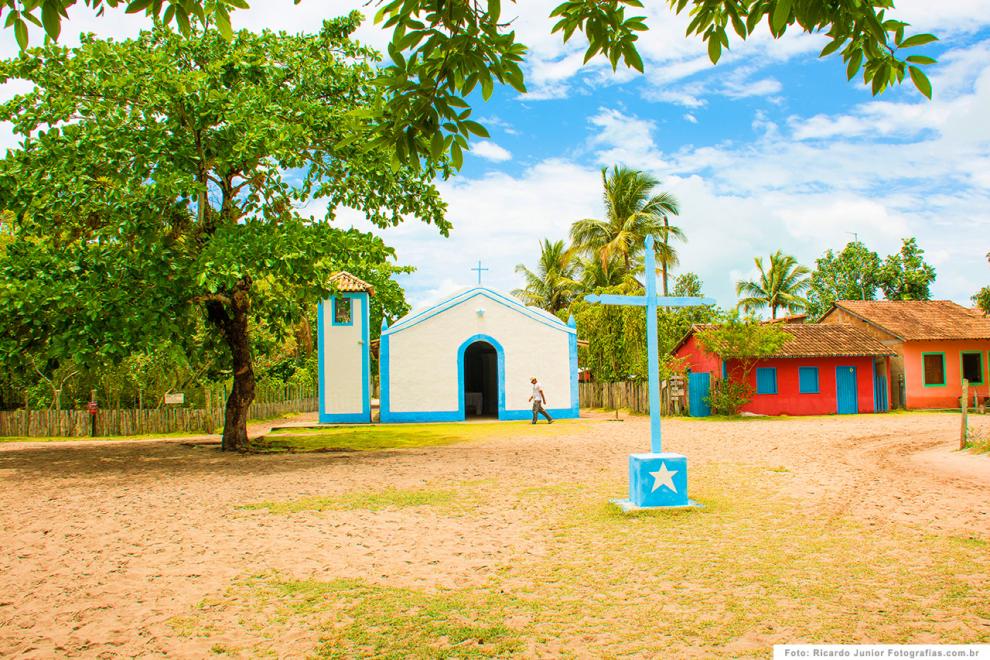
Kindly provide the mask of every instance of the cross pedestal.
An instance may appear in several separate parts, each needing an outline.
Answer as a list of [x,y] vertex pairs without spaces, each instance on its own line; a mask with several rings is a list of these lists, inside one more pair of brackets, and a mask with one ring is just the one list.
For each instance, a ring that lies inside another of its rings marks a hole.
[[644,296],[588,295],[585,300],[604,304],[646,306],[648,357],[648,388],[649,394],[651,449],[650,453],[631,454],[629,458],[629,499],[612,500],[625,511],[664,508],[677,508],[698,505],[688,499],[687,460],[685,456],[662,451],[660,411],[659,358],[658,352],[657,307],[681,307],[715,305],[715,300],[695,297],[665,297],[656,295],[656,270],[653,235],[645,239],[645,270],[646,290]]

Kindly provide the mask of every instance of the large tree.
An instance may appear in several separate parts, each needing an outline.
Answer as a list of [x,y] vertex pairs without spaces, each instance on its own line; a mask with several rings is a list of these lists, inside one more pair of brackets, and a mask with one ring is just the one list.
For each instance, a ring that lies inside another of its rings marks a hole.
[[[393,63],[387,68],[388,103],[365,118],[375,130],[373,141],[394,144],[399,158],[412,163],[423,157],[431,161],[447,150],[458,168],[470,134],[486,135],[485,129],[471,120],[467,98],[477,88],[487,101],[497,82],[525,91],[523,67],[527,48],[517,40],[514,20],[507,20],[500,0],[371,0],[379,9],[375,20],[393,31],[389,51]],[[667,0],[672,11],[692,16],[686,32],[706,41],[709,59],[715,64],[730,45],[730,34],[744,40],[763,29],[777,39],[789,31],[826,34],[828,40],[819,57],[839,54],[849,80],[859,73],[875,95],[909,77],[920,92],[930,98],[932,88],[922,68],[935,60],[910,50],[937,40],[932,34],[908,34],[908,25],[892,16],[893,0]],[[28,22],[43,26],[50,37],[57,38],[69,9],[78,3],[97,8],[125,6],[129,12],[144,12],[189,33],[198,21],[211,23],[229,35],[231,11],[249,5],[242,0],[0,0],[0,21],[13,30],[22,48],[28,45]],[[636,45],[648,28],[646,18],[633,10],[643,7],[641,0],[565,0],[549,14],[557,20],[552,30],[567,41],[579,34],[587,38],[586,63],[597,55],[605,56],[614,70],[621,63],[641,72],[645,69]]]
[[809,285],[808,268],[799,264],[793,256],[785,255],[779,250],[770,256],[768,264],[764,265],[762,258],[758,257],[754,260],[759,274],[757,279],[737,282],[736,288],[737,294],[741,297],[738,303],[742,309],[753,311],[768,307],[771,312],[771,318],[776,318],[777,310],[782,308],[792,312],[802,311],[808,303],[802,295]]
[[[184,36],[160,26],[134,40],[115,42],[87,38],[72,51],[47,44],[0,65],[0,80],[25,79],[34,89],[0,105],[0,121],[11,121],[24,141],[0,162],[0,205],[14,214],[14,237],[0,274],[0,305],[6,315],[0,331],[0,360],[28,351],[55,360],[73,358],[77,363],[118,358],[165,341],[188,341],[199,318],[213,330],[210,338],[226,351],[235,380],[226,408],[223,448],[241,450],[247,446],[246,419],[256,384],[249,332],[260,322],[272,333],[289,332],[315,301],[332,293],[331,275],[342,268],[371,279],[389,273],[391,250],[374,235],[336,228],[329,222],[340,205],[360,210],[376,226],[396,225],[405,215],[434,223],[446,234],[445,208],[427,173],[388,165],[392,154],[354,144],[343,120],[353,112],[375,107],[382,93],[372,53],[348,39],[361,18],[356,14],[325,23],[315,35],[237,32],[229,41],[215,31],[191,30]],[[302,209],[326,207],[311,218]]]
[[[679,206],[675,197],[667,192],[653,193],[660,182],[650,174],[622,166],[614,166],[610,173],[606,167],[601,170],[605,219],[588,218],[576,221],[571,227],[571,237],[574,248],[595,256],[605,267],[613,258],[621,261],[626,272],[631,272],[634,260],[642,254],[645,238],[651,235],[656,238],[655,249],[658,262],[662,258],[671,259],[669,236],[683,238],[681,230],[668,224],[667,216],[679,214]],[[666,266],[661,267],[666,274]]]
[[810,284],[807,297],[808,303],[806,310],[811,319],[817,319],[829,310],[836,300],[875,300],[880,284],[880,259],[876,252],[868,249],[862,242],[854,241],[849,243],[837,254],[830,249],[821,257],[816,260],[816,266],[810,277]]
[[935,268],[924,260],[924,250],[918,246],[916,237],[902,239],[902,246],[898,253],[887,256],[879,270],[880,286],[887,300],[927,300],[931,298],[930,287],[936,277]]
[[569,306],[580,288],[580,284],[576,279],[578,265],[573,252],[560,240],[552,242],[548,239],[542,239],[540,243],[541,252],[535,273],[523,264],[516,265],[516,272],[524,276],[525,288],[514,290],[513,294],[528,305],[540,307],[555,314]]

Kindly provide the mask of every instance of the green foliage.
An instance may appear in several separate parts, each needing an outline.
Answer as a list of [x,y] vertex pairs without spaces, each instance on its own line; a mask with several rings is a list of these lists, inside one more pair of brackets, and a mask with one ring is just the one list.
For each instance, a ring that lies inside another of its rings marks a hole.
[[880,284],[880,259],[876,252],[870,250],[861,242],[855,241],[847,244],[841,252],[836,254],[830,249],[816,261],[816,268],[811,274],[808,295],[808,304],[806,310],[812,320],[819,318],[830,309],[833,303],[838,300],[874,300]]
[[755,390],[748,382],[742,382],[726,378],[713,381],[709,394],[706,399],[714,412],[719,415],[734,416],[738,415],[741,408],[752,400]]
[[816,269],[811,273],[807,312],[812,319],[817,319],[829,310],[834,302],[840,300],[874,300],[881,291],[888,300],[930,300],[930,286],[936,278],[935,268],[924,260],[924,250],[919,247],[915,237],[902,239],[901,251],[881,260],[877,253],[869,249],[859,241],[849,242],[838,255],[829,249],[816,262]]
[[[382,287],[381,310],[405,308],[398,288],[387,283],[393,251],[372,234],[335,228],[330,221],[341,204],[359,210],[376,226],[391,226],[413,216],[448,232],[444,206],[427,172],[385,167],[392,153],[350,145],[345,118],[380,102],[382,94],[372,52],[349,40],[361,17],[354,15],[325,23],[319,34],[304,36],[241,31],[228,40],[216,32],[194,30],[184,37],[159,26],[134,40],[115,42],[87,38],[74,50],[47,45],[0,65],[0,81],[21,79],[35,88],[0,105],[0,121],[11,120],[24,142],[0,162],[0,200],[15,215],[14,240],[0,266],[0,306],[10,311],[0,334],[0,356],[32,354],[45,364],[70,359],[79,366],[111,363],[170,341],[189,350],[204,319],[213,343],[226,347],[234,374],[242,379],[237,409],[245,412],[253,391],[249,327],[262,328],[276,340],[287,338],[315,302],[331,293],[330,276],[345,269]],[[298,208],[313,197],[327,203],[324,218],[304,217]]]
[[759,279],[755,281],[739,281],[736,286],[737,295],[743,296],[739,301],[738,305],[745,310],[750,311],[769,308],[771,312],[771,318],[776,318],[779,307],[794,313],[803,310],[808,302],[800,295],[809,287],[808,268],[798,264],[793,256],[783,254],[779,250],[769,257],[769,265],[765,268],[761,257],[757,257],[754,262],[759,272]]
[[[645,381],[647,377],[648,362],[646,336],[646,311],[641,307],[604,305],[579,301],[572,306],[579,337],[588,340],[589,346],[579,349],[579,361],[584,368],[589,369],[598,382],[616,382],[628,380]],[[669,359],[669,353],[694,324],[712,322],[720,315],[716,307],[701,307],[658,310],[658,343],[662,374],[669,374],[676,369]],[[593,293],[619,293],[625,295],[644,295],[642,288],[631,291],[619,287],[610,289],[599,289]]]
[[627,270],[619,257],[613,256],[608,258],[604,263],[596,256],[579,256],[580,280],[582,288],[586,293],[604,289],[613,289],[623,292],[627,292],[640,289],[641,285],[636,277],[642,274],[643,268],[642,260],[638,260],[634,262],[631,269]]
[[718,325],[699,330],[696,334],[697,339],[706,352],[716,355],[725,360],[736,360],[742,363],[752,363],[759,359],[776,354],[791,336],[775,323],[763,323],[751,317],[741,318],[737,312],[732,312]]
[[[392,62],[384,71],[389,102],[376,104],[373,112],[353,114],[370,132],[356,131],[355,140],[375,148],[387,144],[397,157],[390,162],[437,165],[446,153],[455,169],[460,167],[471,136],[487,137],[485,128],[471,119],[470,94],[479,88],[485,101],[492,95],[495,83],[526,91],[522,65],[528,49],[516,39],[513,20],[503,17],[501,0],[479,3],[468,0],[379,0],[375,21],[393,32],[388,49]],[[887,16],[894,0],[824,2],[820,0],[667,0],[672,11],[692,16],[686,32],[707,42],[709,59],[715,64],[730,45],[730,31],[745,41],[765,22],[775,39],[790,30],[826,34],[829,40],[819,57],[840,53],[849,80],[860,72],[875,96],[909,76],[916,88],[930,99],[932,87],[922,68],[935,61],[911,50],[938,40],[931,34],[906,34],[907,23]],[[640,0],[591,1],[565,0],[549,14],[557,20],[551,31],[560,34],[565,42],[580,35],[588,40],[585,63],[601,53],[615,70],[620,62],[640,72],[645,68],[636,44],[648,29],[645,16],[626,13],[643,7]],[[197,24],[209,23],[231,39],[230,10],[248,6],[246,0],[82,0],[88,7],[125,6],[129,12],[144,12],[189,34]],[[28,47],[28,22],[43,26],[50,38],[58,38],[62,20],[77,0],[0,0],[0,19],[13,31],[22,49]]]
[[980,289],[971,299],[982,312],[986,315],[990,315],[990,286],[985,286]]
[[935,268],[924,260],[924,250],[919,247],[915,237],[903,239],[900,251],[887,257],[880,269],[880,285],[886,299],[891,300],[927,300],[931,299],[930,288],[936,277]]
[[548,239],[540,241],[541,253],[536,272],[532,271],[523,264],[517,264],[515,271],[523,276],[526,284],[524,289],[513,290],[513,295],[522,300],[525,304],[539,307],[556,314],[569,306],[579,291],[580,283],[576,280],[578,265],[574,253],[566,247],[563,240],[552,242]]
[[616,165],[611,172],[604,168],[601,173],[604,197],[605,219],[582,219],[572,224],[571,237],[575,249],[597,258],[605,268],[613,258],[619,259],[627,272],[632,269],[634,260],[642,254],[645,237],[651,235],[656,238],[656,256],[660,265],[676,263],[676,253],[669,245],[670,236],[683,240],[681,229],[669,225],[667,218],[680,212],[678,202],[670,193],[652,194],[660,182],[653,176],[643,172]]
[[702,290],[703,284],[698,275],[692,272],[688,272],[677,276],[673,291],[673,295],[679,297],[699,297],[703,296]]

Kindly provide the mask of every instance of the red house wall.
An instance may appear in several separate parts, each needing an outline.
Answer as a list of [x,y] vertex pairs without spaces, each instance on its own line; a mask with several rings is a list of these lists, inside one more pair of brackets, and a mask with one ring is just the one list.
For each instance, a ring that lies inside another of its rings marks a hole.
[[698,342],[696,337],[693,333],[684,344],[674,353],[675,357],[687,360],[685,364],[690,371],[698,373],[709,372],[713,378],[720,378],[722,373],[721,359],[717,356],[705,352]]
[[[777,369],[777,394],[754,394],[753,400],[742,408],[743,411],[768,415],[810,415],[833,414],[837,412],[836,384],[836,368],[840,366],[855,366],[857,371],[857,389],[858,413],[875,413],[873,357],[830,357],[826,358],[785,358],[761,360],[753,367],[748,379],[755,392],[756,384],[756,368],[772,367]],[[693,372],[709,372],[713,379],[721,378],[722,366],[719,358],[704,351],[692,335],[675,353],[676,357],[684,359],[687,367]],[[799,392],[799,367],[817,367],[819,371],[819,392],[815,394],[803,394]],[[733,380],[742,380],[742,367],[736,361],[729,361],[727,369]],[[889,369],[886,364],[881,368]]]
[[[837,412],[836,380],[836,368],[842,366],[852,366],[856,368],[858,413],[875,413],[873,357],[831,357],[827,358],[793,358],[760,360],[749,374],[749,384],[756,390],[756,368],[772,367],[777,369],[777,394],[755,394],[751,402],[743,407],[743,411],[768,415],[810,415],[833,414]],[[799,367],[817,367],[819,371],[819,392],[815,394],[803,394],[799,392]],[[742,380],[741,365],[730,361],[728,370],[734,380]]]

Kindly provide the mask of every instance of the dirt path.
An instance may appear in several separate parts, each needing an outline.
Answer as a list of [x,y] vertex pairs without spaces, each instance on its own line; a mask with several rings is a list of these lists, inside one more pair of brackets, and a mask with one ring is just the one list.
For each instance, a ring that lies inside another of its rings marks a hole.
[[[201,642],[174,636],[174,620],[240,577],[278,570],[315,578],[356,577],[421,588],[483,580],[521,551],[538,554],[547,522],[511,506],[500,494],[501,484],[564,485],[608,482],[620,496],[625,485],[626,455],[646,446],[647,419],[631,418],[621,423],[589,422],[567,426],[520,426],[520,435],[445,447],[366,453],[291,455],[226,455],[209,445],[190,446],[187,440],[0,444],[0,655],[31,657],[69,656],[102,657],[167,654],[185,657],[202,653]],[[772,488],[815,511],[857,516],[876,525],[908,524],[929,532],[990,538],[990,458],[954,453],[958,416],[927,414],[729,422],[665,420],[665,449],[687,454],[693,470],[723,464],[752,465],[781,471]],[[453,516],[413,509],[352,510],[279,516],[237,508],[246,503],[394,488],[454,487],[467,482],[481,482],[491,498],[474,516]],[[973,423],[985,433],[990,427],[981,417]]]

